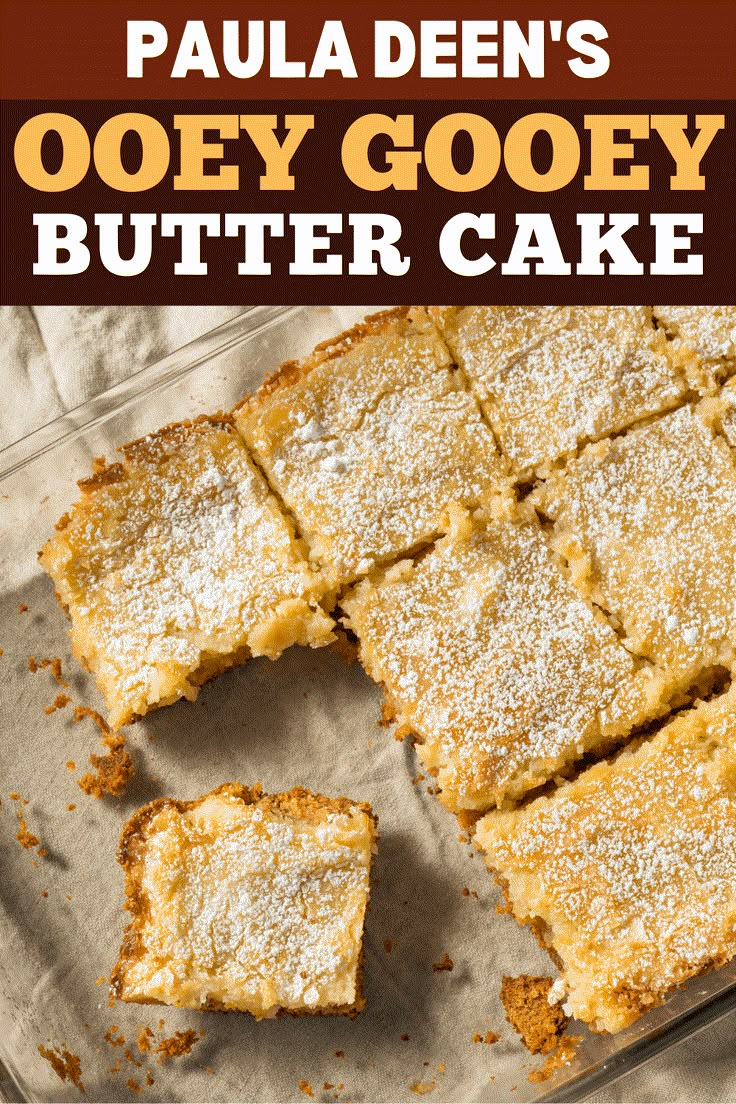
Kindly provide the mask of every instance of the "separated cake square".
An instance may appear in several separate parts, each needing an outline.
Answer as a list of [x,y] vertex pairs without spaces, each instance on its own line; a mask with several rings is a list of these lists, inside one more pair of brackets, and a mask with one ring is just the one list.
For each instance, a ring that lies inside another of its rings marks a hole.
[[437,778],[442,802],[454,811],[488,809],[544,783],[589,750],[609,745],[664,709],[667,689],[646,663],[632,658],[603,617],[584,600],[564,573],[531,511],[483,523],[455,510],[455,527],[428,553],[415,561],[405,560],[360,582],[342,601],[350,627],[359,637],[361,662],[374,680],[383,684],[400,725],[417,736],[419,757]]
[[504,470],[491,432],[484,423],[477,402],[451,364],[448,352],[423,308],[380,314],[317,350],[304,362],[287,364],[236,411],[236,423],[264,472],[294,517],[315,558],[338,585],[369,572],[374,565],[402,555],[437,535],[448,504],[455,500],[472,508],[500,488]]
[[517,307],[464,306],[431,309],[453,354],[479,396],[503,453],[508,457],[518,478],[544,472],[550,463],[574,453],[580,444],[616,432],[647,416],[675,406],[687,394],[688,382],[664,333],[654,326],[651,308],[636,306],[614,307]]
[[259,1019],[285,1013],[357,1014],[365,1004],[362,988],[363,926],[368,901],[371,864],[377,844],[376,820],[369,805],[315,795],[300,787],[278,795],[264,795],[260,789],[227,784],[194,802],[156,800],[134,814],[123,829],[118,856],[126,875],[126,907],[132,915],[111,980],[113,993],[120,999],[140,1003],[161,1003],[189,1009],[247,1011]]
[[711,419],[716,405],[711,399],[698,406],[686,406],[616,438],[591,445],[562,472],[554,473],[537,493],[537,502],[555,525],[555,546],[570,562],[581,586],[587,586],[591,599],[607,610],[625,635],[627,648],[665,669],[685,687],[707,669],[721,665],[734,670],[736,659],[736,458]]
[[611,762],[600,762],[547,796],[542,796],[511,812],[491,812],[476,825],[475,840],[491,869],[497,872],[515,918],[530,925],[561,967],[561,979],[555,986],[565,1011],[590,1024],[594,1030],[617,1031],[637,1018],[642,1011],[661,1002],[672,987],[736,955],[736,687],[725,695],[680,714],[651,739],[625,749]]
[[278,656],[291,643],[322,645],[332,640],[332,621],[317,604],[328,588],[306,558],[302,547],[227,416],[174,425],[123,447],[123,462],[99,466],[95,476],[80,483],[82,498],[61,521],[40,555],[41,564],[52,578],[60,601],[70,615],[73,650],[95,676],[106,701],[111,725],[116,727],[180,697],[194,698],[203,681],[252,655]]

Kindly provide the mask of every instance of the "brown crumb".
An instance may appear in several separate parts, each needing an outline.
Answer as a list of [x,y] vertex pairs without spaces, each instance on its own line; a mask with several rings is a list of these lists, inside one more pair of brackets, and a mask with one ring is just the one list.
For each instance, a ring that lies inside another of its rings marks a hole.
[[21,603],[18,607],[18,614],[26,613],[29,609],[28,605],[24,603]]
[[31,655],[28,660],[28,669],[30,673],[35,673],[40,670],[49,670],[57,683],[64,689],[69,689],[69,684],[63,679],[62,668],[62,662],[59,657],[45,658],[39,662],[35,656]]
[[154,1052],[161,1056],[156,1060],[160,1063],[165,1059],[188,1055],[199,1040],[203,1038],[203,1034],[193,1029],[188,1029],[184,1031],[176,1031],[173,1036],[160,1041]]
[[393,940],[387,937],[384,941],[384,949],[386,953],[391,953],[393,946]]
[[107,1072],[113,1074],[120,1072],[122,1065],[122,1059],[118,1059],[116,1063],[113,1066],[109,1067]]
[[[107,977],[103,976],[100,976],[95,979],[95,985],[101,985],[107,981]],[[111,1031],[117,1031],[117,1025],[114,1025]]]
[[39,838],[30,832],[29,828],[21,809],[17,809],[17,814],[19,821],[19,830],[16,835],[16,838],[22,847],[30,850],[37,847],[39,848],[38,853],[44,855],[48,854],[48,850],[40,846],[41,842]]
[[344,1083],[341,1082],[335,1087],[339,1090],[337,1091],[342,1091],[344,1088]]
[[66,761],[66,766],[68,770],[72,771],[76,769],[76,765],[75,761],[71,760]]
[[206,1073],[209,1075],[213,1075],[213,1071],[212,1067],[208,1067],[210,1066],[206,1067]]
[[66,808],[67,808],[67,811],[73,811],[77,808],[76,803],[69,803]]
[[18,801],[22,800],[20,794],[14,791],[9,794],[9,796],[10,800],[14,801]]
[[143,1063],[135,1058],[130,1047],[127,1047],[124,1053],[124,1057],[129,1064],[133,1064],[135,1067],[140,1068],[142,1067]]
[[409,1041],[410,1037],[411,1036],[407,1033],[402,1033],[400,1036],[400,1040],[404,1042],[405,1042]]
[[436,1087],[436,1081],[434,1080],[430,1082],[414,1082],[409,1085],[409,1090],[418,1095],[424,1095],[432,1092]]
[[134,1092],[138,1094],[142,1094],[142,1088],[140,1084],[136,1079],[131,1077],[126,1083],[129,1090]]
[[52,1048],[48,1048],[42,1045],[37,1046],[40,1055],[50,1063],[55,1072],[62,1082],[71,1081],[82,1094],[86,1092],[82,1079],[80,1058],[76,1055],[71,1053],[64,1045],[53,1044]]
[[549,1005],[548,996],[553,984],[553,978],[522,975],[518,977],[503,976],[500,997],[506,1013],[506,1019],[521,1037],[524,1045],[531,1053],[549,1054],[557,1045],[559,1038],[567,1026],[568,1018],[563,1012],[559,1004]]
[[298,1087],[303,1094],[310,1097],[314,1097],[314,1092],[313,1088],[309,1082],[305,1080],[300,1080],[298,1083]]
[[[123,1035],[118,1034],[119,1030],[118,1025],[113,1024],[110,1028],[104,1035],[104,1039],[112,1046],[124,1046],[126,1041]],[[100,984],[106,980],[105,977],[96,979],[96,984]]]
[[111,736],[111,730],[104,719],[99,712],[88,707],[84,706],[76,706],[74,713],[74,721],[78,723],[82,721],[87,716],[96,723],[105,737]]
[[36,673],[39,668],[38,663],[34,655],[30,655],[28,659],[28,671],[31,673]]
[[46,715],[50,715],[58,710],[63,709],[66,705],[70,703],[72,699],[66,693],[59,693],[56,697],[51,705],[45,707],[44,712]]
[[499,1041],[500,1037],[499,1034],[489,1030],[484,1036],[483,1039],[484,1044],[488,1045],[492,1045]]
[[446,971],[451,972],[454,968],[454,963],[447,952],[444,952],[440,961],[432,964],[432,969],[434,973]]
[[578,1046],[582,1040],[582,1036],[566,1036],[560,1039],[557,1049],[547,1057],[541,1069],[531,1071],[528,1076],[528,1080],[532,1083],[540,1083],[550,1078],[554,1072],[571,1062]]
[[445,1071],[445,1062],[441,1063],[437,1066],[437,1072],[442,1073],[446,1072]]
[[472,1040],[474,1044],[476,1044],[481,1043],[483,1039],[482,1035],[478,1033],[474,1033],[472,1037]]
[[117,797],[124,791],[134,772],[134,765],[131,757],[125,748],[121,747],[111,751],[104,755],[91,754],[89,758],[90,764],[95,768],[96,773],[88,772],[79,779],[77,784],[86,795],[101,799],[106,793]]
[[144,1025],[140,1029],[137,1040],[137,1045],[140,1052],[145,1053],[151,1049],[151,1041],[155,1038],[152,1030],[148,1027]]
[[326,1091],[331,1089],[335,1087],[334,1084],[329,1082],[325,1081],[323,1085],[323,1090]]
[[344,1058],[345,1055],[343,1050],[336,1050],[334,1053],[336,1058]]
[[147,1086],[152,1086],[156,1081],[149,1070],[146,1075],[146,1079],[145,1082]]
[[73,899],[71,895],[65,895],[67,901],[72,901],[72,899]]

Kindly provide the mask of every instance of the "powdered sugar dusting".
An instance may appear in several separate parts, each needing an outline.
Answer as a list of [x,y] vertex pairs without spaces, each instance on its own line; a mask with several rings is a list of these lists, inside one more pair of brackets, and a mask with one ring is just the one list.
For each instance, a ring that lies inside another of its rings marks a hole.
[[482,419],[475,399],[450,367],[448,352],[423,312],[415,312],[412,321],[399,320],[375,334],[368,334],[336,356],[314,366],[294,383],[245,405],[236,422],[276,489],[295,516],[315,558],[343,583],[375,564],[392,559],[438,534],[442,516],[451,500],[474,506],[499,488],[503,473],[493,438]]
[[403,720],[425,741],[419,752],[427,765],[438,768],[443,801],[452,808],[486,808],[546,780],[564,765],[609,737],[622,736],[659,706],[657,683],[646,666],[639,669],[611,629],[576,592],[554,560],[544,534],[532,521],[492,523],[467,535],[449,536],[417,564],[391,569],[383,576],[361,583],[342,604],[361,643],[361,659],[373,678],[384,683]]
[[370,817],[358,807],[330,809],[326,798],[323,815],[318,819],[269,808],[269,801],[249,806],[216,792],[191,811],[163,811],[148,830],[142,886],[148,900],[143,956],[125,968],[125,995],[142,995],[185,1007],[198,1007],[212,1000],[262,1016],[272,1015],[280,1008],[304,1010],[333,1006],[352,1006],[358,996],[358,971],[364,915],[368,898],[373,835]]
[[[89,660],[109,701],[112,723],[118,723],[160,701],[196,693],[196,683],[189,682],[204,660],[221,669],[239,649],[275,655],[302,634],[304,643],[329,639],[329,620],[316,604],[325,587],[301,554],[276,503],[230,425],[202,423],[128,447],[121,477],[87,489],[69,524],[45,547],[44,559],[71,614],[76,649]],[[297,627],[295,636],[288,640],[289,627],[280,632],[284,602]]]
[[477,825],[476,839],[491,866],[503,875],[518,919],[541,919],[564,966],[562,978],[572,1013],[600,1029],[618,1030],[676,985],[710,965],[723,963],[736,953],[736,689],[720,698],[683,714],[635,751],[625,751],[611,764],[599,764],[554,793],[512,813],[491,813]]
[[665,335],[654,328],[650,307],[465,307],[445,312],[441,327],[448,344],[485,404],[498,441],[520,474],[572,453],[582,442],[599,439],[646,416],[675,406],[687,392],[687,381],[673,361]]
[[555,474],[539,494],[544,511],[555,520],[558,544],[573,557],[578,549],[588,556],[593,596],[620,621],[632,649],[669,670],[685,684],[703,668],[719,664],[732,667],[736,653],[736,463],[728,447],[704,421],[699,408],[684,407],[619,438],[590,447],[562,473]]

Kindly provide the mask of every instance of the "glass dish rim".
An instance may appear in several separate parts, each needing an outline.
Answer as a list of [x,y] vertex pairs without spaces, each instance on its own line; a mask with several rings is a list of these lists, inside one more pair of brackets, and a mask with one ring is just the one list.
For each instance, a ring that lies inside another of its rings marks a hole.
[[[300,311],[315,309],[312,305],[246,306],[235,316],[138,370],[119,383],[103,391],[0,450],[0,482],[20,472],[63,443],[71,443],[82,434],[116,416],[144,395],[153,394],[180,380],[207,361],[232,350]],[[736,1012],[736,979],[732,979],[697,1005],[676,1015],[672,1019],[629,1043],[594,1067],[537,1098],[537,1103],[584,1100],[646,1064],[672,1047]],[[0,1055],[0,1103],[26,1101],[16,1081]]]

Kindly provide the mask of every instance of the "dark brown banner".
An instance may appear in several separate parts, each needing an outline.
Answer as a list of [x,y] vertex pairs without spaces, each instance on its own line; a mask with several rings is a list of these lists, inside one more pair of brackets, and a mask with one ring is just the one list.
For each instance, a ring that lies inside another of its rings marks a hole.
[[419,301],[513,303],[721,303],[731,299],[736,278],[731,214],[736,184],[732,102],[546,101],[542,110],[530,102],[403,101],[383,110],[373,101],[220,102],[18,101],[4,105],[3,175],[6,182],[3,245],[4,303],[230,303]]
[[733,97],[736,6],[732,0],[568,0],[555,5],[546,0],[462,0],[449,8],[445,0],[398,6],[391,0],[349,4],[339,0],[310,4],[300,0],[216,0],[18,0],[3,0],[0,72],[3,98],[30,99],[421,99],[653,99],[661,97],[697,100]]

